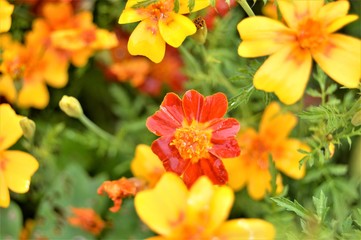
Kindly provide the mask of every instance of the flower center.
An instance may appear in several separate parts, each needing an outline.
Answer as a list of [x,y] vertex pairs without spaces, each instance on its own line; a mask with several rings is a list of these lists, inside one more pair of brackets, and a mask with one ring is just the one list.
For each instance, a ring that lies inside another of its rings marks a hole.
[[152,17],[156,20],[158,20],[167,16],[167,13],[172,11],[174,6],[174,5],[173,1],[166,0],[164,1],[160,1],[147,7],[148,10]]
[[250,159],[256,163],[259,168],[264,170],[267,169],[268,169],[268,164],[269,154],[271,154],[269,147],[263,141],[257,137],[257,138],[252,141],[251,150],[249,151],[250,157]]
[[208,156],[208,150],[212,147],[211,140],[211,131],[197,128],[193,126],[188,126],[176,129],[175,136],[174,140],[170,144],[175,146],[183,159],[191,159],[192,163],[196,163],[200,159]]
[[308,49],[316,48],[323,44],[325,41],[327,36],[325,32],[325,30],[321,22],[308,18],[301,22],[298,27],[299,27],[298,34],[297,38],[301,47],[301,48]]

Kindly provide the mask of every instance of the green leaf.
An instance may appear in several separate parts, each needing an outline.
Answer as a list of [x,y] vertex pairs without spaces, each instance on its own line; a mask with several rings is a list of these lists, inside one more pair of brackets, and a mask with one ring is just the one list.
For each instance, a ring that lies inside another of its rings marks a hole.
[[327,198],[323,192],[322,189],[321,191],[318,198],[317,197],[313,197],[313,202],[316,208],[316,212],[318,217],[319,223],[325,222],[324,221],[325,219],[328,211],[329,209],[329,207],[327,207]]
[[11,202],[8,208],[0,208],[0,239],[19,239],[20,234],[22,227],[23,218],[22,213],[20,208],[15,202]]
[[277,189],[277,185],[276,183],[278,172],[275,163],[272,158],[272,157],[271,153],[269,156],[269,170],[271,177],[271,182],[270,180],[271,188],[271,196],[275,195]]
[[174,0],[174,9],[173,7],[174,12],[178,13],[179,11],[179,9],[180,5],[179,0]]
[[188,2],[188,6],[189,12],[193,12],[192,11],[195,5],[195,1],[197,0],[189,0]]
[[293,202],[286,198],[282,197],[271,197],[273,198],[269,198],[278,204],[279,206],[289,211],[291,211],[295,213],[300,217],[304,219],[310,219],[311,217],[311,213],[301,205],[296,201],[298,200],[294,200],[294,202]]
[[136,4],[131,7],[134,8],[144,8],[152,4],[154,4],[160,1],[158,0],[142,0],[136,3]]

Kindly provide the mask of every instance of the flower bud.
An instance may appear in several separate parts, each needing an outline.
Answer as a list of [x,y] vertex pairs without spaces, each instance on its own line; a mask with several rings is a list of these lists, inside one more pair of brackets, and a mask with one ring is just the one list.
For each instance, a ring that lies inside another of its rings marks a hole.
[[35,122],[30,119],[26,117],[25,117],[21,119],[19,123],[22,129],[24,137],[28,139],[29,140],[33,139],[33,138],[36,128]]
[[63,112],[67,114],[68,116],[76,118],[80,118],[83,114],[83,111],[81,106],[79,102],[76,98],[69,96],[64,95],[60,101],[59,104],[59,106]]
[[195,25],[197,29],[196,33],[192,35],[192,37],[196,42],[200,44],[204,44],[206,40],[207,36],[207,26],[205,21],[202,17],[198,17],[194,19],[193,22]]

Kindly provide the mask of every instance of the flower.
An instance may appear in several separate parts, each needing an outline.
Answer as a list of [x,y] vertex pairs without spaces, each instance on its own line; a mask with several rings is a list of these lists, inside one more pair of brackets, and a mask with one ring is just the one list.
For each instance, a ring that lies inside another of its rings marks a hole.
[[234,192],[227,186],[214,186],[210,180],[205,176],[200,177],[189,190],[177,175],[167,172],[162,177],[154,189],[145,190],[137,194],[135,198],[135,208],[138,215],[143,222],[153,231],[161,235],[154,239],[265,239],[273,239],[275,235],[275,230],[272,224],[260,219],[235,219],[226,221],[234,201]]
[[112,212],[116,212],[119,211],[122,203],[122,199],[131,196],[135,196],[137,192],[141,190],[142,189],[144,184],[139,180],[135,178],[129,179],[122,177],[123,178],[117,180],[111,181],[107,181],[103,182],[101,186],[97,189],[98,194],[103,194],[103,192],[107,193],[110,199],[114,202],[114,206],[108,209]]
[[78,227],[94,235],[98,235],[102,232],[105,227],[105,223],[101,218],[93,209],[89,208],[76,208],[72,207],[71,210],[74,216],[70,217],[67,219],[70,224],[76,227]]
[[[253,128],[248,128],[241,132],[238,137],[238,141],[242,152],[238,158],[223,159],[226,168],[229,174],[229,184],[233,189],[238,190],[242,188],[246,185],[248,186],[248,192],[251,197],[258,200],[264,197],[267,191],[271,191],[271,176],[269,170],[269,156],[272,156],[272,159],[275,163],[276,168],[292,178],[299,179],[305,175],[305,165],[299,166],[299,161],[305,156],[297,150],[310,151],[309,147],[305,144],[296,139],[291,138],[287,138],[290,132],[295,126],[297,122],[297,118],[290,112],[282,112],[280,107],[275,101],[266,108],[262,117],[258,134]],[[283,188],[281,177],[279,174],[276,180],[277,188],[276,192],[281,192]]]
[[31,177],[39,167],[37,160],[29,154],[18,150],[6,150],[11,146],[21,137],[22,131],[19,122],[23,117],[16,115],[15,111],[7,104],[1,104],[0,107],[0,207],[8,207],[10,203],[9,189],[14,192],[19,193],[24,193],[29,190]]
[[11,24],[11,16],[13,12],[14,8],[14,5],[10,4],[5,0],[0,0],[0,33],[7,32],[10,30]]
[[176,173],[181,176],[188,187],[199,177],[203,175],[207,176],[216,184],[225,184],[229,178],[220,158],[227,158],[239,156],[240,150],[235,137],[239,129],[239,124],[236,119],[230,118],[221,118],[226,114],[227,108],[227,97],[222,93],[217,93],[211,96],[205,97],[195,90],[189,90],[184,95],[182,101],[175,93],[168,93],[165,97],[158,111],[152,116],[147,119],[146,125],[149,130],[160,137],[152,143],[151,147],[153,152],[160,158],[166,171],[170,171]]
[[[130,54],[135,55],[142,55],[147,57],[154,62],[157,63],[161,62],[164,57],[166,43],[176,48],[180,46],[187,36],[194,34],[196,32],[196,28],[192,21],[181,14],[189,13],[188,0],[179,0],[179,12],[174,12],[174,0],[160,0],[148,5],[148,6],[136,8],[135,7],[139,1],[137,0],[128,0],[125,8],[119,18],[119,24],[123,24],[141,21],[130,36],[128,43],[128,49]],[[209,0],[196,0],[192,11],[197,11],[209,6]]]
[[139,144],[136,148],[135,152],[135,156],[131,163],[130,167],[133,174],[136,178],[142,179],[146,181],[150,187],[154,187],[158,181],[165,171],[161,161],[158,156],[153,153],[150,147],[144,144]]
[[312,59],[314,59],[324,72],[341,85],[350,88],[358,88],[361,76],[361,55],[360,40],[346,35],[335,33],[339,29],[358,18],[356,15],[347,15],[350,4],[347,0],[329,3],[325,5],[323,0],[288,1],[284,0],[278,0],[278,4],[284,20],[285,24],[276,20],[260,16],[246,18],[237,25],[242,41],[238,49],[239,55],[243,57],[257,57],[271,55],[254,75],[254,86],[258,89],[275,93],[284,104],[293,104],[301,98],[306,87],[312,68]]

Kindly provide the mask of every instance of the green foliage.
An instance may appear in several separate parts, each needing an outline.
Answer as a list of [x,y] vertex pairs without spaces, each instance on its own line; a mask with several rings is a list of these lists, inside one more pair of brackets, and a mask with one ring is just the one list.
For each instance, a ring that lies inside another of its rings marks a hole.
[[22,223],[23,219],[22,212],[20,208],[15,202],[11,202],[9,207],[7,208],[0,208],[0,239],[10,239],[8,240],[15,239],[19,239],[21,228],[22,230]]

